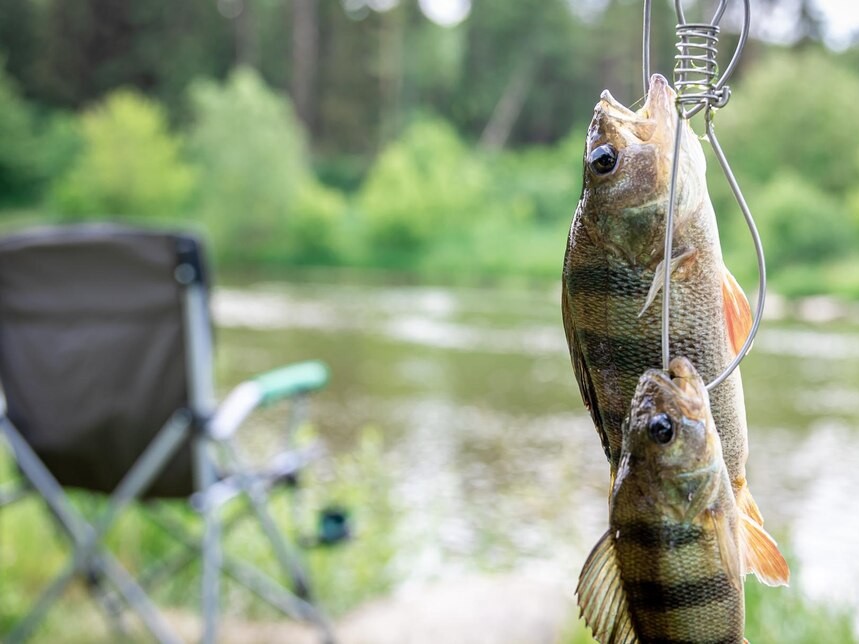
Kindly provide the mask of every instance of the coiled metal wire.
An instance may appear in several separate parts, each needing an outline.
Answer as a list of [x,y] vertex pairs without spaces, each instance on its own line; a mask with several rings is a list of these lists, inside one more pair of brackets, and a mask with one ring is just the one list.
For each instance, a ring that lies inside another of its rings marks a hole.
[[[748,37],[750,22],[750,0],[743,0],[743,22],[737,47],[725,71],[720,76],[718,61],[719,24],[727,8],[727,0],[721,0],[710,23],[687,23],[680,0],[675,0],[675,9],[678,19],[674,79],[677,112],[664,245],[665,274],[663,288],[662,325],[662,361],[664,370],[668,371],[670,359],[670,297],[671,275],[670,265],[673,247],[673,225],[677,189],[676,185],[683,130],[681,123],[703,110],[705,115],[706,134],[746,221],[756,252],[759,276],[756,310],[749,335],[739,353],[720,375],[707,385],[708,391],[722,383],[737,367],[749,351],[761,322],[766,296],[766,272],[764,251],[754,220],[713,128],[713,117],[716,110],[727,105],[731,95],[727,81],[735,70]],[[650,56],[651,0],[644,1],[643,71],[645,94],[649,91]]]

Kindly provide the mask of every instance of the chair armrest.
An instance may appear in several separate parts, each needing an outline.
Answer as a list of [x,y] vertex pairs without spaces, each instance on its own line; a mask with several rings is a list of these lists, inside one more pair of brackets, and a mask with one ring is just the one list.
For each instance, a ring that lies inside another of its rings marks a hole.
[[208,425],[209,435],[216,440],[225,440],[231,437],[252,411],[259,406],[269,404],[281,399],[321,389],[328,382],[328,368],[324,363],[317,361],[307,361],[280,368],[260,375],[241,383],[232,390],[218,408]]
[[286,397],[318,390],[322,388],[328,383],[329,373],[327,366],[319,361],[306,361],[277,369],[257,376],[254,380],[260,387],[262,399],[261,404],[268,404]]

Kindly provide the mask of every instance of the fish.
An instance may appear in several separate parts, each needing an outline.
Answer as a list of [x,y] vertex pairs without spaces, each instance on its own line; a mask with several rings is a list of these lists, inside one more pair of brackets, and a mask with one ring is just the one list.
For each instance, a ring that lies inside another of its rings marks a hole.
[[686,357],[674,357],[667,372],[650,368],[640,378],[624,426],[619,466],[610,501],[609,527],[585,561],[576,591],[583,618],[601,644],[629,644],[635,642],[744,642],[744,606],[741,525],[745,522],[761,533],[770,555],[780,557],[776,543],[753,520],[738,511],[704,381]]
[[[606,89],[597,104],[585,140],[583,191],[571,223],[563,265],[561,309],[570,355],[581,396],[592,417],[609,463],[612,488],[620,462],[623,422],[641,373],[661,364],[661,290],[666,270],[671,271],[669,344],[671,355],[686,355],[708,383],[718,377],[740,352],[753,324],[748,300],[723,261],[716,220],[706,186],[706,163],[702,147],[687,120],[681,120],[682,133],[677,175],[672,257],[664,261],[665,218],[668,202],[676,123],[675,93],[664,76],[653,74],[644,106],[635,112],[618,102]],[[741,374],[739,368],[709,394],[712,411],[739,511],[761,526],[764,520],[746,482],[748,439]],[[757,532],[748,533],[749,567],[762,581],[772,586],[788,583],[782,571],[755,557]]]

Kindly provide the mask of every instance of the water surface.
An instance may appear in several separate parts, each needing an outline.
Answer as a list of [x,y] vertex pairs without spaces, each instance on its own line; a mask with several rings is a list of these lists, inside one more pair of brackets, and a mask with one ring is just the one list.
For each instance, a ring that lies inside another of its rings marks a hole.
[[[360,427],[371,424],[381,428],[395,477],[401,550],[398,572],[404,583],[422,581],[464,570],[526,568],[568,581],[571,589],[585,556],[607,526],[608,466],[574,380],[559,313],[559,286],[527,289],[400,287],[270,282],[217,290],[213,303],[219,330],[219,363],[222,388],[280,363],[313,358],[325,360],[332,369],[331,386],[315,400],[313,419],[333,451],[350,450]],[[859,478],[859,325],[842,321],[807,323],[765,320],[754,348],[742,367],[750,431],[749,482],[771,533],[784,545],[796,563],[791,591],[859,607],[859,516],[855,512]]]

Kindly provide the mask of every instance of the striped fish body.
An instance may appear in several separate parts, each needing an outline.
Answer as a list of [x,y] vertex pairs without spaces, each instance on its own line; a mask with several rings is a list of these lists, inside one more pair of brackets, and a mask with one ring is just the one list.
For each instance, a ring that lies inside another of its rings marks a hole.
[[[716,378],[736,356],[748,336],[752,320],[747,299],[723,263],[715,217],[707,192],[703,149],[688,124],[684,121],[678,165],[672,256],[664,261],[665,223],[676,128],[675,95],[665,79],[657,74],[652,77],[647,100],[639,111],[633,112],[604,92],[595,109],[586,144],[583,192],[571,226],[563,269],[562,314],[572,362],[581,395],[592,416],[610,464],[612,484],[620,473],[624,437],[623,424],[640,374],[661,365],[661,288],[666,270],[671,274],[669,342],[671,355],[686,355],[707,382]],[[736,503],[741,516],[741,541],[742,567],[769,585],[787,584],[790,571],[771,537],[761,527],[764,521],[746,485],[747,433],[742,385],[738,370],[711,392],[710,405]]]
[[[742,642],[744,626],[743,584],[739,572],[739,527],[736,507],[726,470],[720,463],[713,463],[713,468],[703,475],[662,483],[677,486],[671,493],[652,497],[640,493],[654,483],[650,476],[631,469],[623,480],[619,480],[610,519],[621,577],[627,595],[631,619],[639,639],[644,642]],[[684,516],[690,497],[709,486],[711,499],[697,516]],[[733,560],[733,568],[722,559],[725,549]]]
[[671,377],[656,369],[645,373],[637,389],[621,449],[621,461],[611,498],[610,527],[586,562],[577,591],[584,618],[599,642],[625,644],[636,642],[665,643],[743,643],[744,607],[740,546],[740,518],[721,452],[721,445],[708,409],[705,385],[688,360],[679,357],[671,362]]
[[[671,270],[670,317],[670,354],[687,356],[708,382],[717,377],[734,358],[752,323],[747,300],[723,263],[715,215],[707,193],[703,148],[685,121],[679,160],[671,262],[663,262],[665,227],[676,120],[673,91],[663,77],[654,74],[646,104],[634,113],[604,93],[595,109],[586,144],[583,192],[571,226],[563,269],[562,312],[571,356],[582,396],[593,417],[614,477],[619,463],[622,423],[640,375],[647,369],[661,366],[661,286],[665,270]],[[744,495],[747,433],[741,378],[737,370],[711,394],[712,411],[722,442],[724,456],[738,500]],[[749,512],[759,519],[756,506]]]
[[[597,217],[619,214],[579,212],[572,228],[564,268],[565,308],[572,321],[574,340],[592,392],[592,409],[613,474],[619,465],[623,423],[639,378],[644,371],[661,365],[661,296],[640,315],[656,275],[656,267],[630,263],[594,240],[593,228]],[[676,232],[674,247],[677,255],[694,248],[696,258],[674,274],[671,287],[670,348],[672,355],[687,355],[707,382],[716,378],[735,356],[724,320],[723,271],[712,209],[707,202],[700,207],[705,211],[692,215],[692,224]],[[711,410],[721,437],[725,463],[737,490],[744,486],[747,455],[747,430],[742,384],[738,369],[711,393]]]
[[[738,523],[732,491],[726,477],[719,493],[703,514],[687,521],[671,513],[643,515],[618,509],[611,521],[621,576],[627,596],[631,621],[640,640],[644,642],[700,643],[705,642],[742,643],[744,627],[744,602],[742,581],[738,570],[727,572],[721,557],[718,529],[724,529],[723,539],[728,535],[735,541],[731,553],[739,566],[739,553],[736,546]],[[724,528],[715,526],[714,520],[727,523]]]

